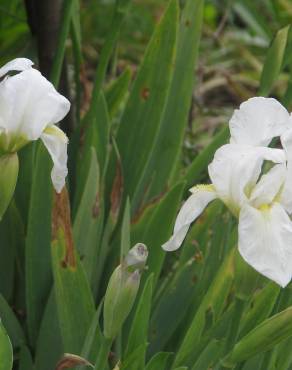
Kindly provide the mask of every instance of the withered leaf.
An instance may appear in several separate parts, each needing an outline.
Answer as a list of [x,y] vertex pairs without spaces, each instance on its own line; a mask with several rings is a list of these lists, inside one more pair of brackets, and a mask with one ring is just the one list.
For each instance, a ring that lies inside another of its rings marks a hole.
[[89,362],[85,359],[79,356],[73,354],[65,353],[61,359],[56,366],[55,370],[60,370],[73,368],[73,367],[82,365],[89,366],[93,368],[94,366]]

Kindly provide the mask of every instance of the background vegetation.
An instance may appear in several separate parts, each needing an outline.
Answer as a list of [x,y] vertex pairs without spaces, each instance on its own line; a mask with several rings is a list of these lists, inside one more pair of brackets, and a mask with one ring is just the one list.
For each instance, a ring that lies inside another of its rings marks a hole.
[[[90,0],[38,1],[2,0],[0,6],[0,65],[20,55],[33,59],[38,67],[72,102],[71,114],[61,125],[70,138],[68,190],[59,197],[53,194],[49,177],[52,163],[40,143],[34,143],[20,151],[20,173],[14,198],[0,225],[0,314],[2,322],[0,333],[0,370],[10,370],[12,365],[10,340],[14,354],[14,368],[22,370],[50,370],[55,368],[65,352],[81,356],[91,362],[97,369],[195,370],[231,368],[249,370],[292,369],[291,287],[283,290],[259,276],[245,265],[236,252],[237,231],[235,221],[219,202],[212,204],[192,229],[180,252],[166,255],[159,246],[169,238],[177,211],[190,186],[200,181],[207,181],[207,166],[217,148],[228,139],[227,122],[233,110],[242,101],[257,94],[276,96],[290,111],[292,103],[292,34],[290,29],[292,6],[287,0],[182,1],[152,0]],[[147,268],[142,275],[140,287],[134,306],[122,328],[109,344],[103,333],[102,302],[111,274],[136,242],[144,242],[149,248]],[[58,369],[79,363],[80,359],[70,357],[59,363]],[[52,235],[51,223],[60,233]]]

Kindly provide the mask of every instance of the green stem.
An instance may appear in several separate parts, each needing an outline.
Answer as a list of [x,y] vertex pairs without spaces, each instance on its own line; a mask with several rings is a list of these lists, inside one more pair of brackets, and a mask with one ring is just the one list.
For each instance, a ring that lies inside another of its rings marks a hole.
[[104,338],[99,349],[95,365],[94,370],[105,370],[107,365],[108,361],[109,354],[112,343],[112,341],[113,340]]

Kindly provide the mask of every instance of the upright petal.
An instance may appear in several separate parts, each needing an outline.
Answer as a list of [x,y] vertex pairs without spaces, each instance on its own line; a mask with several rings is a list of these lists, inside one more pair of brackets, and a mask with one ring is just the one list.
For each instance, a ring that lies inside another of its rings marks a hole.
[[34,63],[30,60],[26,58],[17,58],[7,63],[2,67],[0,69],[0,78],[6,74],[11,71],[23,71],[31,68],[33,64]]
[[261,168],[264,160],[268,160],[277,163],[285,162],[285,154],[283,150],[263,147],[255,147],[247,145],[226,144],[217,150],[215,154],[214,159],[208,168],[210,177],[218,195],[225,203],[235,215],[238,215],[239,209],[247,200],[253,187],[255,186],[261,171]]
[[287,162],[287,172],[286,179],[282,193],[281,199],[281,203],[282,203],[289,214],[291,214],[292,212],[292,129],[288,129],[281,137],[281,142],[286,154]]
[[52,181],[55,189],[58,193],[60,193],[65,184],[65,179],[68,173],[67,166],[67,151],[68,139],[64,132],[54,125],[53,125],[45,129],[41,136],[41,139],[49,152],[53,161],[53,168],[51,174]]
[[213,189],[211,185],[207,186],[199,186],[195,187],[191,190],[193,194],[188,198],[182,207],[178,215],[175,223],[173,236],[171,237],[169,241],[162,245],[162,248],[167,251],[173,251],[178,249],[181,245],[184,239],[191,224],[202,212],[208,204],[210,202],[216,198],[216,194]]
[[273,137],[279,136],[287,129],[292,126],[288,112],[278,101],[272,98],[254,97],[241,104],[239,110],[235,110],[233,115],[229,123],[231,135],[231,143],[238,144],[244,144],[258,146],[266,146],[269,144]]
[[268,205],[272,203],[274,199],[281,196],[282,188],[285,182],[287,174],[286,164],[277,164],[272,168],[265,174],[264,174],[256,185],[251,194],[250,198],[250,202],[252,202],[253,206],[257,208],[263,205]]
[[278,203],[274,203],[272,207],[266,207],[261,210],[245,205],[240,212],[239,223],[239,249],[240,253],[247,263],[260,273],[284,287],[290,282],[292,275],[292,222],[282,206]]
[[26,137],[29,140],[35,140],[39,138],[43,130],[49,125],[59,122],[68,112],[70,108],[70,104],[68,100],[56,91],[52,84],[36,70],[31,68],[14,76],[6,78],[0,85],[0,127],[8,134],[10,133]]

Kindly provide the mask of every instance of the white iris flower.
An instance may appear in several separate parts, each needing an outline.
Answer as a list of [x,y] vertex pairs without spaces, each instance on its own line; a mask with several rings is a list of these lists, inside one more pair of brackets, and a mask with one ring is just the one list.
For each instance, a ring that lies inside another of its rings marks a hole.
[[12,71],[19,71],[20,73],[10,76],[5,77],[0,83],[0,155],[16,152],[29,142],[40,138],[43,142],[52,158],[54,164],[51,175],[53,184],[56,191],[60,192],[64,186],[67,173],[67,148],[68,140],[66,135],[55,124],[62,120],[66,115],[70,108],[70,103],[65,97],[59,94],[51,83],[36,70],[31,67],[33,63],[29,60],[24,58],[18,58],[4,65],[0,70],[0,78]]
[[[292,212],[292,123],[290,115],[282,105],[274,99],[269,98],[255,97],[241,104],[240,109],[235,111],[229,123],[231,136],[230,143],[223,146],[216,151],[214,158],[208,169],[212,184],[195,186],[190,190],[192,194],[183,205],[176,220],[173,237],[161,247],[167,251],[172,251],[178,249],[182,243],[192,222],[200,215],[209,202],[217,198],[221,199],[235,216],[239,219],[238,230],[239,238],[238,242],[239,252],[248,264],[262,274],[284,287],[289,283],[292,277],[292,223],[289,216]],[[280,136],[283,149],[275,149],[267,147],[275,136]],[[273,166],[267,173],[261,174],[264,161],[270,161]]]

